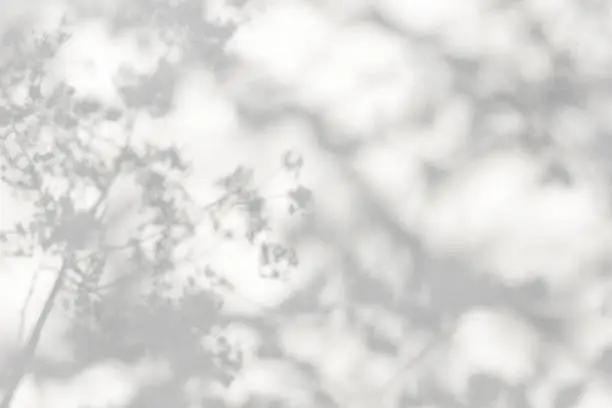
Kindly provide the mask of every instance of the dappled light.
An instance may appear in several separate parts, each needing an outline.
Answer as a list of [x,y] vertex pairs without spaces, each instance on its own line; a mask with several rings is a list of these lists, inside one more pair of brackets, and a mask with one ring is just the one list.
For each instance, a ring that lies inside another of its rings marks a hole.
[[603,1],[541,1],[341,0],[141,0],[135,1],[31,0],[0,13],[0,408],[303,407],[441,407],[594,408],[610,406],[612,374],[610,164],[611,6]]

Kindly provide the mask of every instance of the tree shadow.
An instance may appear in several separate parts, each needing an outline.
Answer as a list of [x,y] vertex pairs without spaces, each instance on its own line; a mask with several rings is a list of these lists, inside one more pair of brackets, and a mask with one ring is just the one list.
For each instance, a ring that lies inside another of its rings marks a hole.
[[[383,267],[365,266],[354,245],[359,236],[337,234],[348,229],[324,222],[316,210],[290,234],[288,246],[259,242],[256,238],[268,227],[260,204],[266,202],[252,183],[251,171],[241,166],[218,183],[225,189],[220,199],[205,208],[193,209],[189,197],[183,196],[179,184],[188,169],[177,150],[148,146],[144,152],[129,148],[119,151],[112,166],[79,157],[70,151],[89,152],[85,144],[69,136],[58,136],[50,143],[67,160],[61,164],[41,151],[23,166],[23,155],[4,148],[1,157],[11,171],[2,177],[17,190],[41,193],[37,174],[48,171],[72,181],[71,189],[82,179],[107,191],[119,174],[131,171],[139,174],[141,208],[132,215],[119,210],[116,219],[103,225],[96,204],[87,211],[76,210],[69,191],[61,199],[38,196],[41,214],[33,223],[4,236],[13,242],[35,238],[29,245],[19,246],[14,253],[26,254],[36,244],[72,261],[70,274],[76,281],[66,307],[75,316],[67,338],[74,346],[75,362],[58,364],[34,359],[30,369],[41,378],[71,377],[98,361],[116,359],[135,364],[147,358],[169,361],[171,375],[159,384],[142,386],[128,407],[189,406],[183,387],[193,376],[228,387],[244,365],[242,350],[219,335],[208,350],[201,343],[215,328],[241,322],[255,332],[261,343],[256,353],[259,358],[286,360],[316,384],[310,403],[316,406],[339,406],[346,403],[331,392],[321,364],[296,359],[289,354],[278,333],[285,325],[308,314],[331,320],[335,310],[341,310],[348,326],[362,339],[369,354],[395,359],[388,381],[379,381],[368,390],[354,389],[355,394],[380,395],[380,401],[400,383],[398,397],[389,406],[424,404],[460,407],[489,407],[504,401],[514,407],[532,407],[527,393],[545,379],[554,356],[544,352],[533,376],[513,384],[487,372],[474,372],[467,377],[464,395],[459,395],[432,372],[442,364],[426,346],[422,355],[405,357],[406,337],[427,333],[436,345],[430,349],[451,348],[452,336],[464,316],[475,309],[507,310],[529,324],[544,343],[567,349],[569,317],[552,313],[541,306],[563,302],[545,280],[537,277],[513,286],[481,270],[472,253],[449,254],[429,247],[421,230],[402,224],[353,167],[356,155],[385,138],[373,135],[368,141],[339,133],[320,113],[293,102],[270,105],[238,96],[234,101],[242,124],[262,133],[272,124],[288,118],[309,125],[318,150],[331,157],[344,182],[355,192],[359,220],[350,231],[365,235],[381,231],[393,244],[392,274],[405,276],[389,285]],[[541,184],[570,190],[578,181],[567,155],[559,147],[550,129],[560,108],[586,107],[590,93],[610,89],[608,78],[584,78],[563,51],[554,49],[535,22],[530,22],[532,41],[550,54],[555,72],[543,83],[533,84],[508,68],[507,79],[511,86],[483,93],[481,79],[490,74],[496,62],[486,56],[462,57],[446,49],[437,38],[408,31],[374,11],[359,20],[402,38],[407,46],[418,44],[450,67],[452,78],[448,97],[462,97],[474,111],[464,152],[468,163],[499,151],[518,148],[523,154],[537,158],[544,168]],[[277,307],[255,316],[224,315],[222,293],[232,287],[211,269],[197,268],[196,275],[214,284],[203,289],[197,279],[186,284],[164,279],[177,268],[172,250],[191,237],[198,222],[208,219],[217,231],[221,207],[238,203],[250,203],[242,208],[251,224],[242,238],[258,248],[274,279],[283,275],[275,265],[288,265],[287,274],[299,266],[294,248],[311,239],[323,243],[340,262],[324,266],[314,278]],[[6,128],[25,120],[42,104],[51,105],[55,125],[67,132],[98,116],[129,125],[130,112],[142,111],[158,117],[168,113],[180,70],[177,64],[162,63],[155,73],[122,90],[127,113],[76,101],[70,89],[60,88],[47,100],[32,90],[32,107],[12,107],[1,119]],[[222,45],[237,27],[198,24],[194,16],[202,13],[201,2],[187,1],[176,7],[160,5],[147,23],[162,33],[185,30],[186,61],[195,65],[206,62],[217,71],[240,64],[223,54]],[[98,240],[87,257],[106,267],[113,249],[121,254],[103,275],[94,262],[77,263],[88,237],[81,232],[97,230],[102,237],[110,227],[142,214],[148,205],[155,214],[139,226],[158,224],[152,254],[143,247],[144,228],[117,248]],[[491,135],[491,118],[499,111],[512,110],[527,121],[525,128],[511,135]],[[462,172],[462,164],[449,170],[425,160],[428,188],[448,186],[454,172]],[[581,382],[560,388],[554,399],[555,408],[575,407],[586,386]],[[292,201],[289,212],[307,211],[316,192],[297,187],[287,194]],[[402,330],[400,338],[383,334],[381,318],[363,318],[364,311],[383,309]],[[419,117],[407,115],[404,121],[428,128],[443,107],[429,103]],[[321,302],[320,293],[339,275],[343,297],[336,302]],[[145,8],[113,18],[116,30],[126,29],[148,13]],[[605,130],[596,130],[596,138],[585,154],[601,157],[608,149]],[[284,406],[285,402],[254,395],[244,406]],[[598,375],[610,372],[608,349],[590,371]],[[104,291],[94,289],[108,273],[122,280]],[[225,406],[221,397],[203,396],[200,406]],[[286,88],[270,81],[269,89],[282,94]],[[418,382],[415,393],[403,389],[410,380]],[[24,82],[23,68],[16,64],[13,74]],[[193,211],[206,214],[196,220]],[[18,134],[7,132],[4,141]],[[410,254],[410,263],[401,255]]]

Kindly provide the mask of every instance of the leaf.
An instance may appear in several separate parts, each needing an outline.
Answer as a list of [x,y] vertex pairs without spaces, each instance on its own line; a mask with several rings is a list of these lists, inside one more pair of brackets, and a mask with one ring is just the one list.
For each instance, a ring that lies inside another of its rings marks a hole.
[[290,249],[289,252],[288,260],[289,264],[290,265],[295,267],[298,266],[299,262],[296,251],[294,249]]
[[218,283],[220,286],[230,290],[234,290],[235,288],[235,287],[228,279],[221,277],[220,276]]
[[218,180],[216,184],[224,187],[230,190],[236,190],[244,187],[252,181],[253,176],[253,172],[251,169],[247,169],[240,165],[228,176],[222,178]]
[[280,245],[274,245],[274,247],[272,251],[273,254],[276,262],[283,258],[287,251],[285,248]]
[[291,151],[286,151],[283,155],[282,159],[282,163],[284,168],[289,171],[293,171],[300,170],[303,165],[303,160],[302,156],[295,152]]
[[174,168],[183,169],[184,167],[178,151],[176,148],[169,148],[163,150],[159,152],[160,159],[164,161],[168,161],[169,165]]
[[312,191],[304,186],[298,186],[296,189],[289,191],[288,196],[296,203],[299,208],[304,209],[309,205],[312,200]]

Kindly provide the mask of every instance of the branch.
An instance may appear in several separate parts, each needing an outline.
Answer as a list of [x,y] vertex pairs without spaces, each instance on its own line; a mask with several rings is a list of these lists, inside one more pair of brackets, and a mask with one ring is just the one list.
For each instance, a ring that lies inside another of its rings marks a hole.
[[20,344],[23,340],[25,327],[25,322],[27,311],[33,295],[40,271],[40,269],[37,269],[31,279],[29,289],[21,311],[21,315],[20,320],[18,331],[18,338]]
[[42,311],[38,318],[34,328],[26,344],[19,357],[16,369],[9,381],[2,400],[0,404],[0,408],[10,408],[16,392],[24,376],[27,372],[32,359],[35,353],[41,337],[42,331],[49,317],[55,302],[62,288],[65,274],[68,266],[64,263],[59,270],[58,275],[50,292],[46,300]]

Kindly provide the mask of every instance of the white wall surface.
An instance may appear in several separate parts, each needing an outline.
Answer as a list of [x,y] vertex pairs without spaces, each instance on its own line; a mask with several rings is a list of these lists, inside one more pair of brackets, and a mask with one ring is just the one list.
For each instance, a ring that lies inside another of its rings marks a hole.
[[[254,0],[241,10],[222,0],[206,2],[205,18],[217,21],[244,21],[225,48],[240,64],[223,76],[186,66],[168,114],[162,118],[138,117],[135,139],[179,144],[195,166],[184,186],[204,204],[219,194],[210,184],[240,163],[252,165],[262,179],[275,172],[285,149],[296,149],[305,156],[304,183],[313,189],[319,218],[331,230],[329,240],[345,240],[365,266],[373,268],[400,258],[409,264],[411,255],[400,254],[383,229],[378,239],[359,191],[342,169],[346,162],[399,227],[414,230],[428,249],[441,256],[465,257],[482,273],[510,285],[540,277],[554,293],[546,308],[566,320],[574,360],[564,351],[553,351],[553,366],[543,378],[535,379],[539,355],[555,347],[525,319],[512,311],[478,308],[465,312],[431,375],[452,392],[465,398],[470,374],[491,373],[511,383],[532,382],[534,407],[553,407],[552,399],[562,381],[554,377],[554,364],[564,367],[572,379],[585,379],[589,385],[577,407],[610,407],[612,396],[588,367],[611,342],[610,321],[600,315],[608,285],[594,271],[608,259],[611,231],[605,168],[591,158],[596,129],[610,132],[609,97],[597,92],[584,109],[559,109],[549,122],[556,151],[572,170],[576,181],[571,186],[542,186],[539,181],[548,159],[527,155],[514,141],[530,119],[512,107],[488,116],[486,141],[503,147],[483,156],[473,152],[473,122],[480,108],[468,97],[455,94],[453,79],[457,68],[414,38],[426,36],[457,57],[483,59],[477,90],[484,95],[508,87],[508,78],[544,83],[552,76],[552,61],[544,48],[527,37],[526,15],[537,20],[556,46],[575,59],[578,79],[594,81],[610,72],[612,42],[608,41],[612,6],[594,16],[578,1],[525,0],[519,11],[489,12],[490,2],[474,0],[451,2],[442,0],[278,1]],[[287,352],[316,366],[324,385],[342,406],[354,406],[355,401],[377,400],[377,387],[400,368],[402,362],[371,351],[350,328],[315,317],[297,320],[277,334]],[[130,33],[114,38],[102,18],[78,24],[52,66],[50,81],[63,80],[74,86],[79,96],[93,96],[109,105],[122,105],[113,83],[121,64],[127,63],[140,73],[153,72],[165,48],[160,42],[143,52]],[[227,312],[258,315],[289,297],[324,268],[341,263],[324,239],[301,243],[302,265],[286,283],[264,281],[257,276],[257,252],[247,245],[212,242],[205,228],[195,246],[213,254],[206,258],[226,274],[240,295],[228,295]],[[101,407],[105,399],[126,407],[134,389],[148,380],[142,370],[109,361],[59,385],[26,379],[13,408],[56,407],[76,408],[85,401]],[[16,348],[22,308],[34,273],[40,271],[24,327],[31,327],[53,280],[52,272],[42,271],[40,259],[2,259],[0,266],[0,360]],[[359,141],[365,146],[345,162],[320,147],[314,126],[293,115],[255,130],[242,119],[235,100],[247,97],[259,81],[282,87],[282,100],[299,104],[322,118],[333,142]],[[225,396],[229,407],[244,404],[252,393],[290,394],[296,404],[307,404],[311,383],[289,362],[252,358]],[[1,7],[0,32],[28,18],[52,26],[57,10],[70,10],[69,2],[28,1]],[[52,359],[70,359],[70,346],[61,340],[66,318],[56,311],[47,325],[38,352]],[[0,215],[2,229],[28,214],[25,206],[11,198],[7,187],[2,184]],[[434,186],[427,179],[426,164],[432,164],[450,172],[445,182]],[[362,16],[376,10],[406,35],[369,22]],[[409,270],[379,276],[390,287],[401,287]],[[263,189],[272,196],[292,183],[279,175]],[[430,126],[419,126],[417,118],[433,105],[438,108]],[[328,288],[335,303],[342,304],[343,293]],[[99,130],[116,138],[118,130],[110,126]],[[99,10],[111,10],[112,2],[100,2]],[[256,351],[258,339],[244,346]],[[105,393],[96,389],[104,381]],[[244,339],[257,334],[242,333]]]

